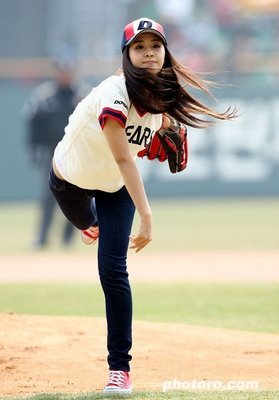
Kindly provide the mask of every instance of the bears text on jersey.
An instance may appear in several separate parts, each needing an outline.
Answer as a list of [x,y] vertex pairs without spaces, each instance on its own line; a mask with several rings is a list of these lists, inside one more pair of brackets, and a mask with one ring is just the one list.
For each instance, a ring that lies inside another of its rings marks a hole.
[[147,127],[130,125],[126,127],[126,134],[128,137],[129,144],[130,143],[136,144],[141,146],[143,145],[144,147],[148,145],[154,132],[154,131]]

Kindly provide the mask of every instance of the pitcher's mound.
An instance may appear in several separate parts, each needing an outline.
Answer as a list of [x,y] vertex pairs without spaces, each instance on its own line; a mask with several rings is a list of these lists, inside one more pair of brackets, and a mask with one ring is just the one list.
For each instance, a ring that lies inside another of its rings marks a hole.
[[[134,389],[140,391],[154,390],[159,391],[170,386],[177,390],[179,383],[217,381],[225,385],[231,380],[242,386],[243,381],[258,381],[260,390],[279,390],[279,376],[276,369],[279,353],[279,337],[274,334],[265,334],[178,324],[158,323],[135,321],[133,325],[134,333],[133,357],[131,373]],[[0,355],[1,395],[26,395],[45,392],[73,392],[71,393],[101,391],[108,375],[106,360],[106,325],[104,320],[95,318],[35,316],[0,314]]]

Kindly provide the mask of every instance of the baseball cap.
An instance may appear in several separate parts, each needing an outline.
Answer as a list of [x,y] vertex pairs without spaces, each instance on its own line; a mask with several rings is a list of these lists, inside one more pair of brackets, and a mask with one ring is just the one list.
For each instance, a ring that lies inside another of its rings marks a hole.
[[54,63],[57,68],[61,70],[68,71],[73,69],[76,68],[77,64],[77,62],[76,58],[71,55],[67,54],[61,54],[60,56],[55,59]]
[[137,36],[144,32],[150,32],[155,34],[159,36],[163,41],[166,46],[167,44],[163,27],[158,23],[148,18],[143,17],[132,22],[125,26],[121,45],[122,53],[125,48],[126,47],[134,41]]
[[53,61],[54,61],[54,65],[59,69],[61,70],[68,71],[76,68],[78,63],[78,57],[77,59],[76,49],[72,46],[66,43],[63,43],[59,45],[59,46],[56,50]]

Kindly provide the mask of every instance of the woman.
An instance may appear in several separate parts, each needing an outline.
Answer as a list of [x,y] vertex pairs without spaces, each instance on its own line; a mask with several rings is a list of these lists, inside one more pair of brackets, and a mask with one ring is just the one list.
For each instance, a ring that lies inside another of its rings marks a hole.
[[[82,240],[89,245],[99,239],[98,252],[98,268],[106,304],[108,361],[110,373],[108,382],[104,389],[105,393],[130,393],[132,389],[129,373],[131,357],[129,353],[132,343],[131,325],[132,321],[132,300],[126,262],[129,245],[137,252],[143,249],[152,239],[152,214],[141,177],[135,161],[138,152],[146,147],[156,132],[162,127],[167,129],[170,123],[167,113],[182,123],[197,128],[207,126],[208,122],[203,121],[199,115],[203,115],[223,120],[233,118],[236,113],[228,111],[221,114],[207,107],[191,96],[183,86],[191,85],[207,92],[206,83],[198,78],[174,59],[167,47],[167,43],[162,26],[147,18],[141,18],[125,26],[122,43],[123,61],[123,74],[111,76],[94,89],[77,107],[69,119],[69,123],[65,129],[65,135],[55,150],[50,177],[50,187],[65,216],[78,228],[82,231]],[[131,236],[131,231],[135,209],[139,213],[140,221],[138,232]]]

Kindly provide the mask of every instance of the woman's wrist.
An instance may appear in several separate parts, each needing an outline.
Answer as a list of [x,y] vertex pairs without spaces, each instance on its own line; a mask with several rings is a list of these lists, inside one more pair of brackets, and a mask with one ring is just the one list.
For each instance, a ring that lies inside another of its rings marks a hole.
[[138,213],[140,214],[140,218],[144,220],[151,220],[152,218],[152,214],[151,209],[150,211],[142,213]]
[[169,129],[170,127],[171,122],[169,117],[164,114],[163,113],[162,124],[162,128],[165,129]]

